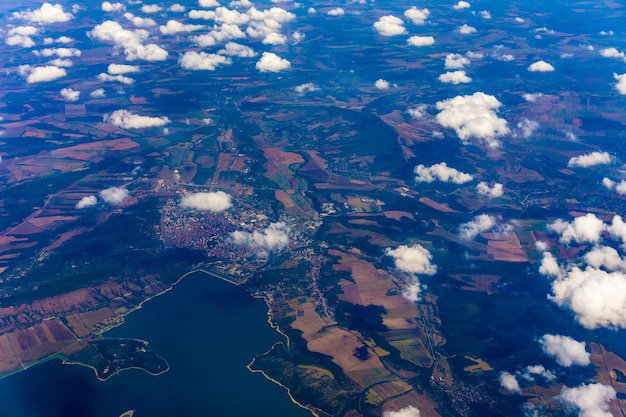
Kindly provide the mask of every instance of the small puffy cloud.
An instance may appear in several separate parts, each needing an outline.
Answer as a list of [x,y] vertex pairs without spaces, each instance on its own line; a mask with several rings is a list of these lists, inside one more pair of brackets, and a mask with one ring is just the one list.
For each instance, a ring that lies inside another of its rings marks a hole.
[[584,342],[579,342],[572,338],[567,336],[547,334],[538,339],[544,353],[555,359],[558,364],[564,367],[569,367],[575,365],[586,366],[590,364],[590,353],[586,351],[586,347]]
[[295,91],[299,94],[303,94],[309,92],[315,92],[320,90],[315,84],[311,83],[304,83],[306,84],[302,84],[295,87]]
[[437,101],[436,108],[441,111],[436,116],[437,121],[441,126],[454,129],[459,138],[463,141],[467,141],[471,138],[476,138],[485,141],[490,148],[497,148],[501,143],[495,138],[508,134],[510,131],[507,125],[507,121],[497,116],[496,111],[502,104],[493,96],[480,92],[471,95],[459,96],[438,102]]
[[483,10],[484,11],[480,11],[479,14],[482,18],[488,20],[492,18],[491,13],[489,11]]
[[583,259],[588,265],[594,268],[603,268],[609,271],[615,271],[617,270],[626,271],[626,262],[619,254],[616,249],[608,246],[598,245],[584,255]]
[[616,182],[606,177],[604,177],[601,183],[602,183],[603,186],[609,190],[612,190],[615,186]]
[[389,82],[383,79],[379,79],[375,82],[375,86],[377,89],[384,90],[391,88]]
[[426,8],[420,9],[414,6],[404,12],[404,16],[408,19],[414,24],[419,25],[424,25],[425,21],[430,15],[430,10]]
[[396,411],[389,410],[383,412],[383,417],[420,417],[420,410],[410,404],[409,406],[400,409]]
[[286,36],[277,32],[270,32],[263,38],[262,42],[263,44],[274,45],[283,45],[285,44],[287,40]]
[[106,21],[94,27],[89,33],[89,37],[101,41],[114,43],[117,47],[122,48],[127,59],[132,61],[139,59],[149,61],[162,61],[167,59],[168,55],[167,51],[155,44],[143,44],[148,37],[149,33],[144,30],[136,30],[134,31],[123,29],[120,24],[114,21]]
[[486,232],[492,229],[497,226],[497,219],[493,216],[486,214],[482,214],[474,217],[474,219],[468,222],[464,223],[459,227],[459,231],[460,237],[466,240],[471,240],[481,233]]
[[238,231],[231,233],[231,236],[236,244],[246,245],[247,246],[258,254],[266,254],[270,251],[283,249],[289,244],[289,234],[291,230],[285,223],[281,222],[271,223],[267,228],[260,230],[256,230],[252,232]]
[[626,56],[624,52],[620,51],[613,47],[602,49],[601,49],[599,54],[603,57],[608,58],[618,58],[622,59]]
[[61,47],[63,48],[47,48],[33,52],[34,55],[42,57],[49,57],[56,56],[62,58],[76,57],[81,56],[82,52],[75,48],[67,48]]
[[517,124],[514,134],[515,136],[522,137],[527,139],[530,138],[539,127],[539,123],[535,121],[530,120],[526,118],[522,118]]
[[157,25],[156,21],[154,19],[136,16],[131,13],[127,12],[123,16],[132,23],[135,27],[144,28],[148,28],[153,27]]
[[198,19],[211,20],[215,19],[215,12],[211,10],[190,10],[192,11],[188,12],[187,16],[192,19]]
[[63,6],[60,4],[53,4],[46,2],[41,5],[39,9],[17,12],[13,12],[12,17],[19,19],[24,20],[30,23],[41,24],[62,23],[73,19],[73,15],[69,12],[65,12]]
[[554,66],[542,60],[535,62],[528,67],[528,71],[533,72],[551,72],[555,71],[555,70]]
[[131,78],[123,75],[111,75],[106,73],[102,73],[97,76],[98,80],[106,82],[118,82],[126,85],[130,85],[134,83],[134,79]]
[[95,98],[102,98],[106,96],[105,90],[101,88],[98,88],[90,93],[90,97]]
[[186,52],[180,57],[179,62],[182,68],[190,70],[205,70],[214,71],[219,65],[228,65],[232,64],[232,60],[229,58],[222,55],[203,52],[190,51]]
[[103,118],[104,122],[109,123],[124,129],[137,129],[164,126],[170,122],[169,118],[165,117],[154,117],[138,115],[126,110],[117,110],[110,114],[105,114]]
[[80,95],[80,91],[73,90],[72,88],[64,88],[60,90],[60,94],[65,98],[65,100],[70,102],[77,101]]
[[626,95],[626,73],[624,74],[620,74],[614,73],[613,75],[615,80],[617,80],[617,82],[615,85],[615,89],[620,93],[618,94]]
[[407,109],[407,112],[412,118],[417,119],[421,119],[425,117],[426,115],[427,106],[422,104],[412,108]]
[[188,24],[184,24],[176,20],[169,20],[166,25],[162,25],[158,28],[163,35],[169,35],[181,33],[186,33],[195,31],[200,30],[205,28],[205,26],[201,25]]
[[479,52],[469,51],[467,51],[465,55],[469,58],[479,60],[484,58],[484,54]]
[[150,5],[144,5],[141,7],[141,11],[144,13],[150,14],[157,13],[163,10],[163,9],[161,6],[154,4]]
[[12,35],[16,35],[31,36],[37,34],[39,30],[36,27],[32,26],[15,26],[17,27],[13,27],[8,30],[7,35],[11,36]]
[[596,383],[591,384],[584,384],[581,386],[573,388],[564,388],[561,393],[557,398],[566,408],[576,410],[579,417],[612,417],[613,415],[610,409],[610,402],[616,400],[617,396],[616,392],[613,387]]
[[[560,277],[564,275],[564,271],[559,265],[556,259],[552,254],[548,252],[544,252],[542,260],[540,265],[539,272],[544,275],[551,277]],[[543,241],[541,245],[536,245],[539,250],[543,246],[545,246],[547,250],[547,245]]]
[[20,65],[19,68],[19,74],[26,78],[27,83],[35,83],[52,81],[66,76],[68,74],[64,68],[61,68],[51,65],[36,67],[28,65]]
[[474,180],[473,176],[469,174],[461,172],[454,168],[448,167],[444,161],[440,163],[427,167],[421,164],[417,165],[414,169],[414,173],[416,174],[415,181],[418,182],[425,182],[430,183],[435,181],[450,182],[457,184],[461,184]]
[[490,198],[495,198],[503,196],[503,184],[499,183],[495,183],[492,187],[486,182],[482,181],[477,185],[476,189],[478,194]]
[[577,217],[571,222],[567,222],[559,219],[548,225],[548,229],[559,234],[561,243],[568,244],[574,241],[577,243],[599,243],[602,234],[607,228],[604,222],[592,213],[587,213],[586,215]]
[[33,48],[36,44],[30,36],[24,35],[16,34],[14,35],[8,36],[5,40],[6,45],[13,46],[18,46],[22,48]]
[[330,16],[342,16],[345,14],[345,10],[344,9],[340,7],[336,7],[327,11],[326,14]]
[[256,63],[256,69],[261,72],[279,72],[290,68],[291,64],[288,60],[281,58],[277,55],[271,52],[263,52],[261,59]]
[[245,58],[253,57],[258,54],[250,47],[233,42],[227,42],[224,47],[224,49],[220,50],[218,53],[223,55],[234,56]]
[[121,3],[112,3],[108,1],[104,1],[101,5],[101,9],[106,12],[118,12],[125,11],[126,9],[125,5]]
[[183,208],[201,211],[222,212],[231,208],[232,206],[231,196],[223,191],[219,191],[215,192],[202,192],[185,195],[182,199],[180,204]]
[[461,10],[466,9],[471,7],[470,3],[462,0],[452,7],[456,10]]
[[88,196],[82,197],[77,203],[75,206],[76,209],[82,209],[94,206],[97,204],[97,197],[94,195],[90,195]]
[[477,29],[473,27],[466,24],[464,24],[456,29],[461,34],[472,34],[477,32]]
[[220,3],[216,0],[198,0],[198,4],[202,7],[210,8],[214,8],[220,6]]
[[467,65],[471,63],[469,59],[459,54],[452,53],[445,56],[445,69],[463,69]]
[[167,10],[171,12],[180,12],[178,13],[184,12],[186,11],[186,7],[178,3],[176,3],[169,6]]
[[518,373],[520,377],[527,381],[532,382],[536,380],[536,377],[540,377],[548,381],[553,381],[556,379],[556,375],[552,371],[546,370],[544,366],[540,365],[533,365],[531,366],[527,366],[523,371]]
[[56,58],[50,61],[49,60],[49,64],[57,67],[71,67],[73,66],[73,62],[71,60],[67,59]]
[[470,83],[472,80],[472,78],[466,75],[466,71],[462,70],[456,71],[450,71],[443,74],[439,75],[438,80],[443,83],[450,83],[456,85],[463,83]]
[[542,93],[524,93],[522,97],[528,102],[535,102],[539,100],[540,98],[544,96],[544,94]]
[[499,380],[501,387],[508,391],[515,393],[521,393],[521,389],[518,381],[515,375],[505,371],[504,371],[499,374]]
[[420,36],[414,35],[416,36],[412,36],[407,39],[407,43],[412,46],[420,47],[433,45],[435,42],[435,38],[432,36]]
[[403,34],[407,33],[403,25],[404,23],[401,19],[395,16],[391,15],[382,16],[378,21],[374,23],[373,27],[380,35],[389,37]]
[[585,168],[592,167],[597,165],[610,164],[611,162],[611,156],[606,152],[600,152],[596,151],[590,153],[570,158],[567,165],[570,168]]
[[118,64],[109,64],[107,70],[108,73],[112,75],[118,75],[122,74],[135,73],[140,71],[139,66],[134,65]]
[[126,188],[118,187],[110,187],[99,192],[100,198],[110,205],[118,205],[124,202],[130,195]]
[[415,244],[410,246],[402,245],[394,249],[388,248],[386,249],[385,254],[392,257],[394,259],[395,267],[401,271],[413,274],[418,274],[433,275],[437,272],[437,267],[431,263],[432,259],[432,254],[422,246],[418,244]]

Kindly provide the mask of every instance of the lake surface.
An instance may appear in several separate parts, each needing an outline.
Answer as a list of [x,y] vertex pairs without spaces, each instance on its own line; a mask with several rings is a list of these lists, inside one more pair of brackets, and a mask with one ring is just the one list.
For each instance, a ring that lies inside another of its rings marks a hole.
[[265,302],[253,298],[244,290],[201,273],[196,273],[185,278],[170,291],[144,304],[143,308],[126,317],[126,323],[106,333],[107,337],[139,338],[148,341],[152,350],[169,361],[170,371],[155,378],[140,370],[127,370],[103,382],[99,381],[91,369],[78,366],[62,365],[57,359],[0,381],[0,416],[5,417],[117,417],[125,411],[132,409],[136,410],[135,417],[173,417],[184,416],[249,417],[310,417],[311,413],[292,403],[284,389],[267,380],[260,374],[250,372],[246,367],[253,357],[266,351],[277,341],[282,341],[282,337],[268,325]]

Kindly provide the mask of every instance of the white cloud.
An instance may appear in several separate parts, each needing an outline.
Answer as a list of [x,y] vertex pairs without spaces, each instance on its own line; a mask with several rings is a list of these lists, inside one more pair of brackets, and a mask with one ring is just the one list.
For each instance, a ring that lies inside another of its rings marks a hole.
[[139,72],[140,70],[139,66],[135,65],[119,64],[109,64],[108,67],[107,72],[112,75],[135,73]]
[[394,249],[388,248],[386,249],[385,254],[393,258],[396,268],[404,272],[415,274],[435,275],[437,267],[431,263],[432,259],[432,254],[422,246],[418,244],[415,244],[410,246],[402,245]]
[[233,42],[226,42],[224,49],[220,50],[218,53],[223,55],[234,56],[245,58],[253,57],[258,54],[250,47]]
[[536,377],[538,376],[548,381],[553,381],[556,379],[556,375],[552,371],[546,370],[544,366],[540,365],[533,365],[531,366],[527,366],[523,371],[518,373],[519,376],[525,380],[531,382],[535,381]]
[[524,93],[522,97],[528,102],[535,102],[539,99],[545,95],[542,93]]
[[583,384],[582,386],[573,388],[564,388],[561,393],[557,398],[562,403],[569,409],[577,410],[577,417],[612,417],[613,415],[609,407],[610,402],[616,400],[616,392],[611,386],[596,383],[592,384]]
[[611,156],[606,152],[600,152],[596,151],[588,154],[584,154],[579,156],[573,157],[569,159],[567,166],[571,168],[586,168],[604,164],[611,164]]
[[49,65],[55,66],[58,67],[71,67],[73,66],[73,62],[71,60],[67,59],[56,58],[50,61],[49,60]]
[[106,73],[102,73],[97,76],[98,80],[106,82],[118,82],[126,85],[130,85],[134,83],[134,79],[120,74],[121,75],[111,75]]
[[419,25],[424,25],[425,21],[430,15],[430,10],[426,8],[418,9],[414,6],[409,9],[405,10],[404,15],[409,20],[414,24]]
[[202,7],[210,8],[214,8],[220,6],[220,3],[216,0],[198,0],[199,5]]
[[602,183],[603,186],[609,190],[612,190],[615,186],[616,182],[606,177],[604,177],[601,183]]
[[336,7],[336,8],[331,9],[326,12],[328,16],[342,16],[345,14],[345,10],[344,9],[340,7]]
[[39,9],[23,11],[21,12],[13,12],[12,16],[15,18],[27,21],[30,23],[43,24],[59,23],[66,22],[74,18],[70,12],[65,12],[61,4],[53,4],[46,2],[41,5]]
[[287,40],[285,36],[277,32],[270,32],[263,38],[262,42],[263,44],[274,45],[281,45],[285,44]]
[[584,342],[579,342],[572,338],[567,336],[547,334],[539,338],[539,343],[546,354],[555,359],[558,364],[564,367],[569,367],[575,365],[586,366],[590,364],[590,353],[586,351],[586,347]]
[[486,142],[490,148],[497,148],[501,143],[495,138],[508,134],[510,131],[507,125],[507,121],[497,116],[496,111],[502,104],[493,96],[480,92],[471,95],[459,96],[449,99],[437,102],[436,106],[439,111],[436,117],[437,121],[441,126],[454,129],[459,138],[465,142],[472,138],[476,138]]
[[415,35],[417,36],[412,36],[407,39],[407,43],[412,46],[420,47],[425,46],[430,46],[434,44],[436,39],[432,36],[419,36]]
[[108,1],[104,1],[101,5],[101,9],[106,12],[116,12],[125,11],[126,9],[125,5],[121,3],[112,3]]
[[622,271],[626,271],[626,262],[619,254],[616,249],[608,246],[598,245],[585,254],[583,258],[586,264],[596,269],[601,268],[611,271],[621,270]]
[[14,35],[31,36],[37,34],[39,30],[36,27],[32,26],[17,26],[9,29],[7,33],[8,36]]
[[500,373],[499,378],[500,385],[505,389],[514,393],[521,393],[521,389],[518,381],[516,376],[508,372],[504,371]]
[[104,114],[103,121],[125,129],[138,129],[143,128],[163,126],[171,121],[166,117],[154,117],[137,115],[127,110],[117,110],[110,114]]
[[26,78],[27,83],[31,83],[46,82],[55,80],[66,76],[67,74],[65,69],[50,65],[46,66],[35,67],[28,65],[20,65],[19,68],[19,74]]
[[260,255],[265,254],[269,251],[284,249],[289,244],[289,234],[291,230],[285,223],[281,222],[271,223],[267,228],[260,230],[256,230],[252,232],[240,231],[236,231],[230,234],[235,243],[248,246],[252,250]]
[[577,217],[571,222],[567,222],[559,219],[548,225],[548,229],[559,234],[561,243],[568,244],[574,241],[577,243],[599,243],[602,234],[607,228],[603,221],[595,216],[593,213],[587,213],[586,215]]
[[403,25],[404,23],[400,18],[390,15],[382,16],[378,21],[374,23],[373,27],[380,35],[389,37],[403,34],[407,33]]
[[527,139],[530,138],[539,127],[539,123],[535,121],[530,120],[526,118],[522,118],[517,124],[514,134],[517,136],[522,137]]
[[59,48],[46,48],[41,50],[33,51],[34,55],[42,57],[46,57],[57,56],[61,58],[76,57],[81,56],[82,52],[75,48],[66,48],[63,47]]
[[461,0],[455,5],[452,7],[456,10],[459,10],[466,9],[471,7],[471,5],[469,2]]
[[256,63],[256,69],[262,72],[279,72],[290,68],[291,64],[288,60],[281,58],[277,55],[271,52],[263,52],[261,59]]
[[73,90],[72,88],[64,88],[60,90],[60,94],[65,98],[65,100],[70,102],[77,101],[80,95],[80,91]]
[[253,7],[253,3],[249,0],[234,0],[229,3],[230,8],[238,8],[236,7],[245,8],[249,8]]
[[551,72],[555,71],[555,70],[554,66],[542,60],[535,62],[528,67],[528,71],[533,72]]
[[409,406],[400,409],[396,411],[391,410],[383,412],[383,417],[420,417],[420,410],[410,404]]
[[180,204],[182,208],[197,210],[201,211],[220,212],[230,209],[232,206],[231,196],[223,191],[218,191],[216,192],[202,192],[185,195],[182,199]]
[[471,63],[469,59],[459,54],[452,53],[445,56],[445,69],[463,69],[467,65]]
[[383,79],[379,79],[375,82],[375,86],[377,89],[384,90],[391,88],[389,82]]
[[295,91],[299,94],[303,94],[307,92],[315,92],[320,90],[315,84],[311,83],[304,83],[306,84],[302,84],[295,87]]
[[93,195],[89,195],[89,196],[82,197],[77,203],[75,206],[76,209],[82,209],[94,206],[97,204],[97,197]]
[[489,198],[495,198],[503,196],[503,184],[499,183],[495,183],[491,188],[487,182],[482,181],[478,184],[476,188],[479,195],[486,196]]
[[488,20],[492,18],[491,13],[489,11],[483,10],[484,11],[480,11],[479,14],[482,18]]
[[157,23],[154,19],[136,16],[131,13],[127,12],[123,16],[132,23],[135,27],[144,28],[148,28],[156,26]]
[[90,97],[95,98],[102,98],[106,96],[105,90],[101,88],[98,88],[90,93]]
[[497,226],[497,219],[493,216],[486,214],[482,214],[474,217],[474,219],[468,222],[461,224],[459,228],[459,233],[460,237],[466,240],[472,240],[479,234],[490,230]]
[[54,43],[65,44],[71,43],[74,42],[74,39],[70,37],[65,36],[61,36],[57,38],[53,38],[49,37],[44,38],[44,44],[46,45],[50,45]]
[[158,28],[163,35],[169,35],[181,33],[186,33],[203,29],[206,27],[202,25],[184,24],[176,20],[169,20],[166,25],[162,25]]
[[469,51],[467,51],[465,55],[469,58],[479,60],[484,58],[484,54],[479,52]]
[[118,187],[110,187],[99,192],[99,196],[107,203],[111,205],[118,205],[124,202],[130,195],[126,188]]
[[457,71],[450,71],[443,74],[439,75],[438,80],[444,83],[450,83],[456,85],[463,83],[470,83],[472,80],[472,78],[466,75],[466,71],[462,70]]
[[625,74],[621,74],[613,73],[614,79],[618,81],[615,85],[615,89],[622,95],[626,95],[626,72]]
[[214,71],[219,65],[228,65],[232,64],[232,60],[230,58],[217,54],[203,52],[187,51],[180,57],[179,62],[182,68],[190,70],[205,70]]
[[30,36],[24,35],[17,34],[9,36],[5,39],[5,43],[10,46],[18,46],[24,48],[33,48],[36,44]]
[[602,49],[601,49],[599,54],[603,57],[608,58],[618,58],[622,59],[626,56],[624,52],[620,51],[613,47]]
[[188,12],[188,17],[192,19],[198,19],[211,20],[215,19],[215,12],[211,10],[190,10],[192,11]]
[[93,28],[89,33],[89,36],[97,40],[108,42],[112,42],[118,47],[122,48],[127,59],[132,60],[140,59],[148,61],[162,61],[168,58],[168,52],[155,44],[143,44],[150,34],[147,31],[141,30],[130,31],[122,28],[120,24],[114,21],[106,21]]
[[477,29],[473,27],[466,24],[464,24],[456,29],[461,34],[472,34],[477,32]]
[[425,182],[430,183],[435,181],[450,182],[457,184],[461,184],[474,180],[473,176],[469,174],[461,172],[454,168],[448,167],[444,161],[440,163],[427,167],[421,164],[417,165],[414,169],[414,173],[416,174],[415,181],[418,182]]
[[144,5],[141,7],[141,11],[144,13],[150,14],[157,13],[163,10],[164,9],[160,6],[155,4],[150,4],[152,5]]
[[407,109],[407,112],[412,118],[417,119],[421,119],[426,116],[426,114],[427,106],[422,104],[412,108]]
[[184,12],[186,11],[186,7],[178,3],[175,3],[168,7],[168,11],[173,12]]

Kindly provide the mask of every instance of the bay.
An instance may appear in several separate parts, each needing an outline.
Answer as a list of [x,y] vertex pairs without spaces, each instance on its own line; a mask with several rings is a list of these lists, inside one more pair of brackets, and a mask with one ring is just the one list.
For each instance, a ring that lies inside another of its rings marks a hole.
[[66,417],[71,416],[116,417],[128,410],[136,410],[135,417],[211,416],[228,417],[252,416],[259,417],[310,417],[311,413],[293,403],[285,390],[264,378],[261,374],[250,372],[246,367],[253,357],[266,351],[275,343],[284,338],[267,324],[266,306],[262,300],[252,298],[245,290],[201,273],[196,273],[186,277],[170,291],[144,304],[142,308],[127,316],[124,324],[106,333],[106,337],[143,339],[149,342],[151,350],[166,359],[170,366],[169,371],[159,376],[152,376],[140,370],[133,369],[124,371],[103,382],[98,380],[91,369],[73,365],[63,365],[56,359],[0,381],[0,414],[4,417]]

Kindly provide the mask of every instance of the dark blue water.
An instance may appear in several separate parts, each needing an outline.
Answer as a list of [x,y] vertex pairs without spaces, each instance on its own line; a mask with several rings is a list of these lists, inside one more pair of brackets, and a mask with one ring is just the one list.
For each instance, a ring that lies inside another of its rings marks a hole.
[[285,390],[264,378],[261,374],[249,372],[246,367],[253,357],[267,350],[282,337],[270,327],[266,320],[266,305],[260,300],[254,299],[242,289],[199,273],[187,277],[169,292],[145,304],[143,308],[127,316],[125,324],[107,333],[107,337],[132,337],[149,341],[151,349],[168,361],[171,370],[155,378],[140,370],[127,370],[103,382],[99,381],[91,369],[73,365],[63,365],[57,360],[33,368],[0,381],[0,417],[117,417],[125,411],[132,409],[136,410],[135,417],[192,417],[196,416],[237,417],[311,417],[310,413],[291,402]]

